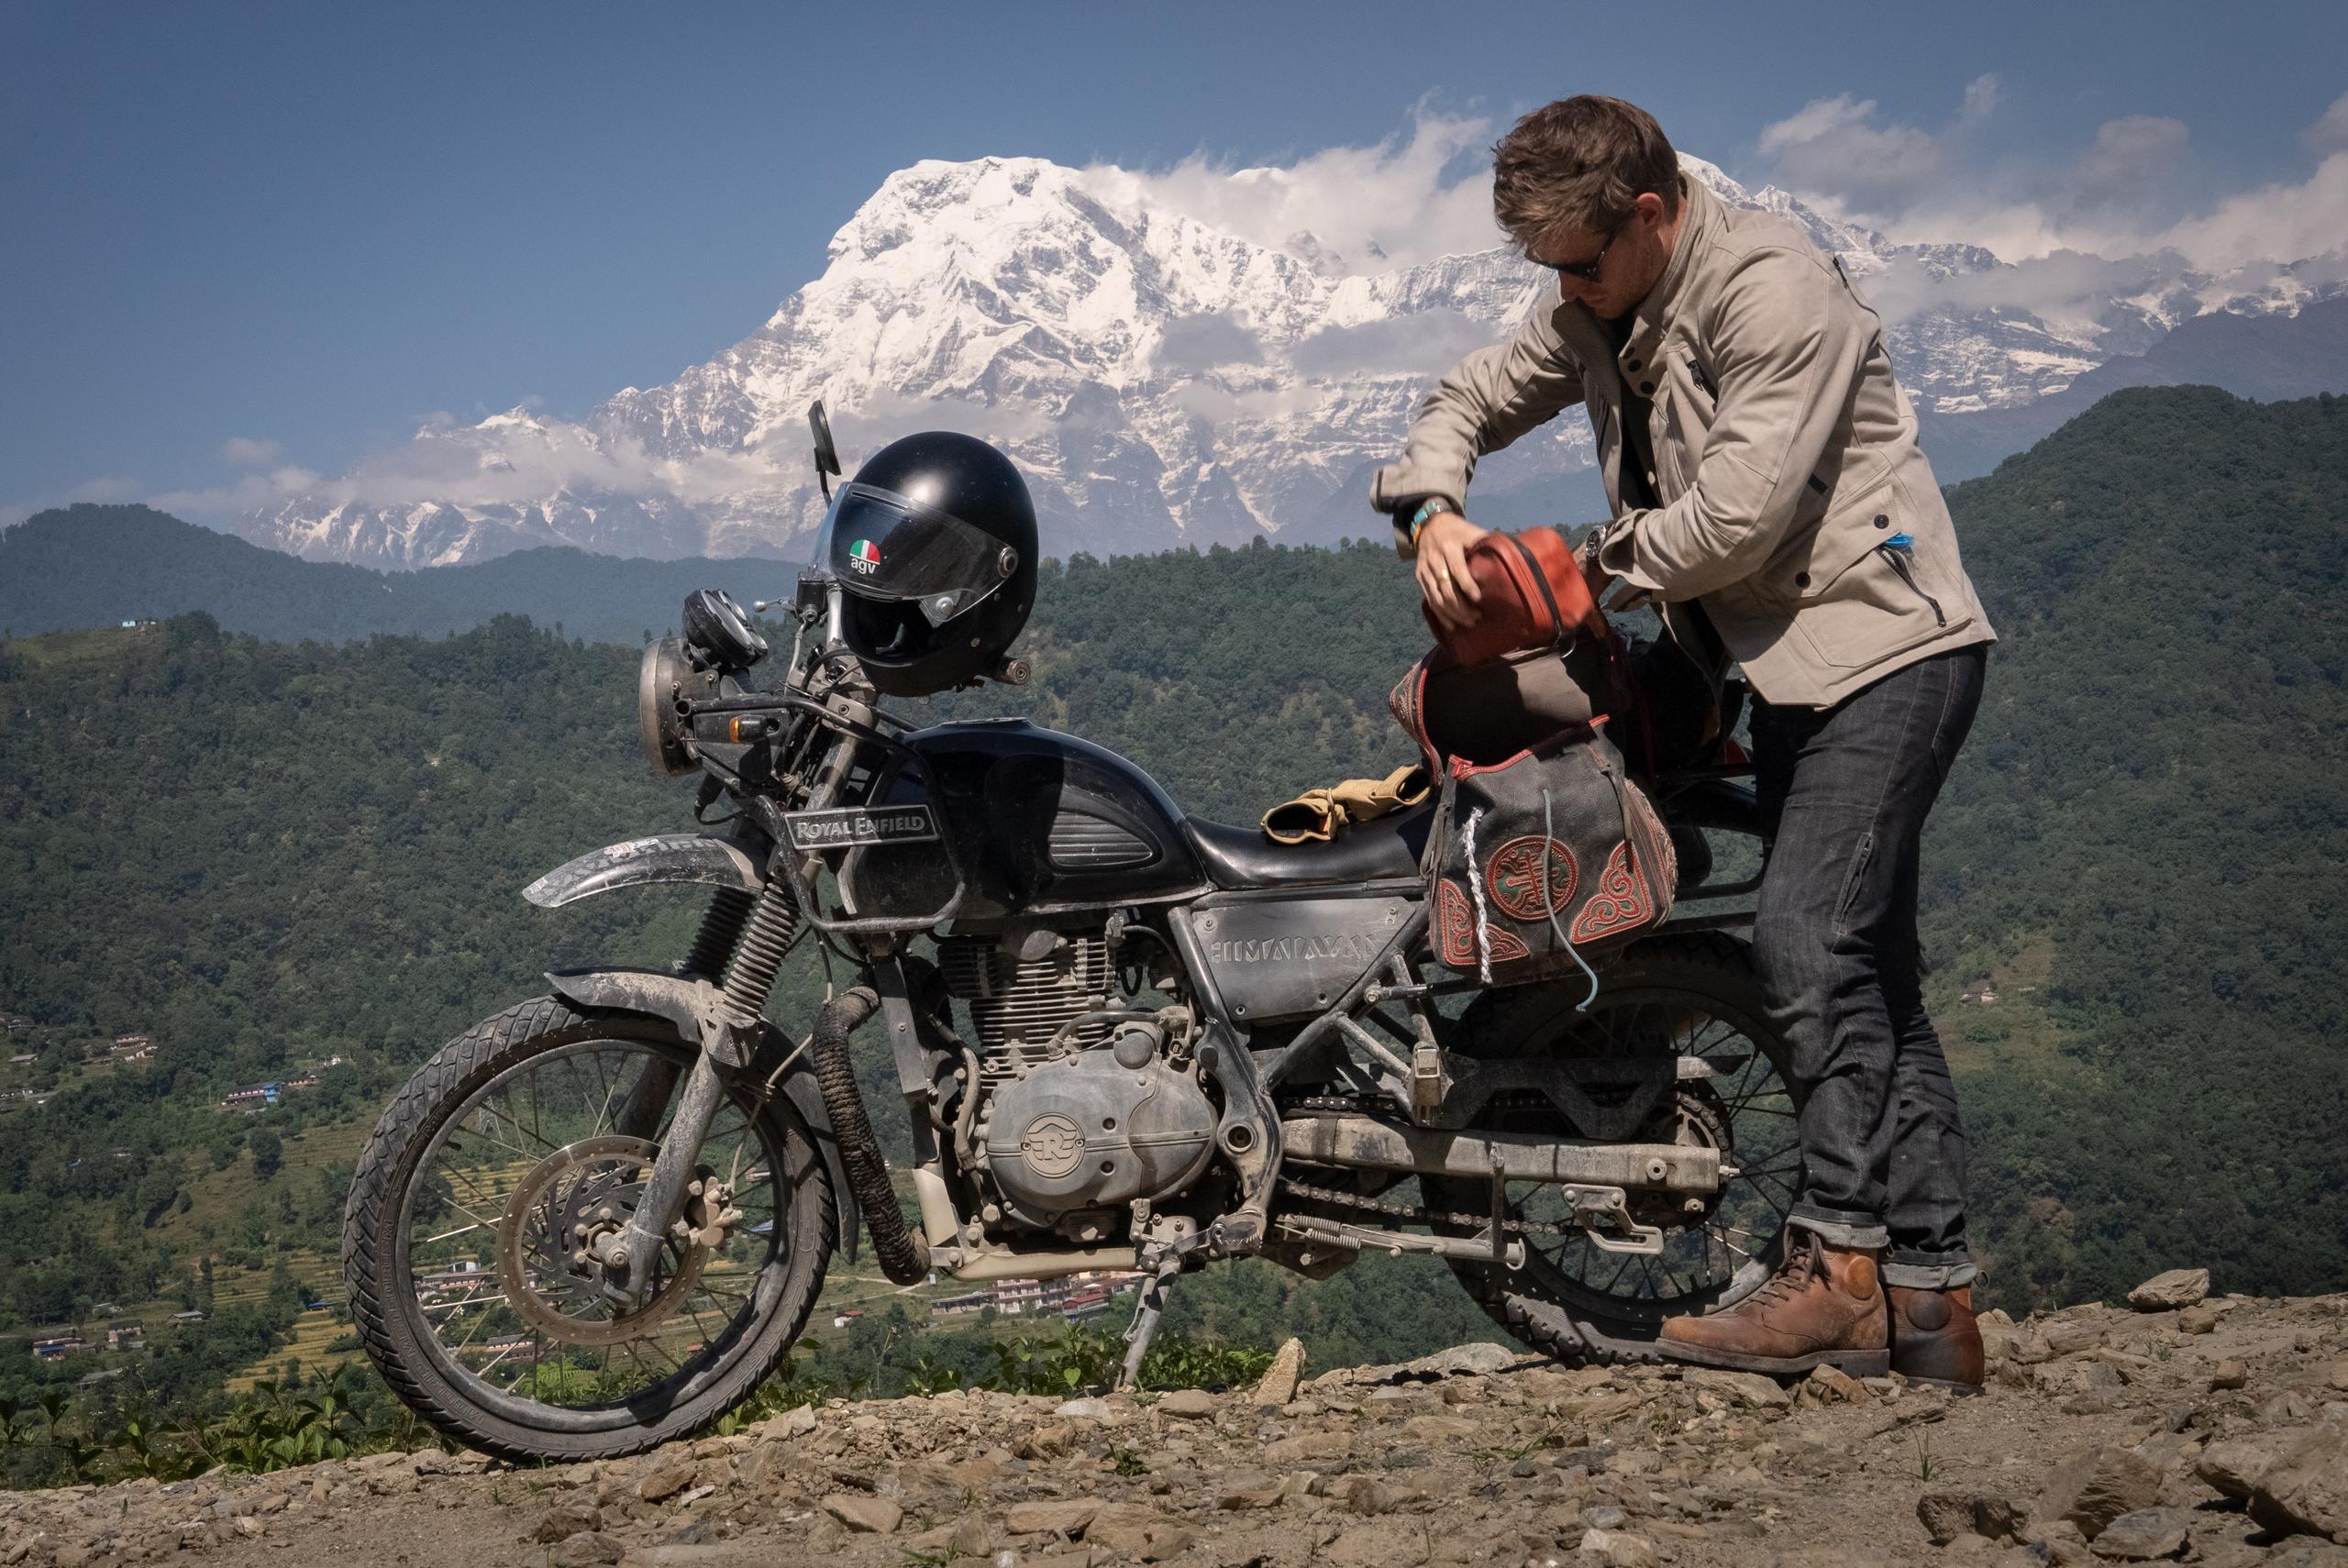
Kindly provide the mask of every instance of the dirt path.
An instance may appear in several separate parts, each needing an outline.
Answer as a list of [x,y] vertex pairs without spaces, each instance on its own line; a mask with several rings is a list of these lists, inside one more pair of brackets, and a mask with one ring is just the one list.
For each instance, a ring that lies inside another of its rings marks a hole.
[[[1791,1389],[1737,1374],[1563,1369],[1473,1345],[1408,1367],[1331,1372],[1271,1407],[1248,1391],[1069,1402],[978,1394],[828,1407],[615,1464],[517,1470],[470,1455],[393,1454],[271,1474],[0,1496],[0,1568],[72,1568],[192,1555],[227,1568],[429,1568],[514,1563],[927,1568],[1161,1562],[1203,1568],[1556,1563],[1708,1565],[2154,1561],[2348,1568],[2348,1296],[2285,1302],[2226,1299],[2183,1313],[2085,1308],[1995,1331],[1992,1389],[1967,1400],[1877,1379],[1862,1387],[1818,1378]],[[1933,1545],[1919,1505],[1950,1542]]]

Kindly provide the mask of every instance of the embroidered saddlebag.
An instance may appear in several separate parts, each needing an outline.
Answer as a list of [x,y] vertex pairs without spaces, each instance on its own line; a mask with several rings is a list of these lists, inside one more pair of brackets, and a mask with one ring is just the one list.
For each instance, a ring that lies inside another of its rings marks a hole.
[[1440,811],[1430,843],[1435,953],[1445,966],[1477,975],[1484,985],[1509,985],[1546,977],[1658,925],[1668,912],[1678,876],[1672,841],[1644,791],[1630,778],[1601,722],[1565,730],[1500,762],[1483,766],[1456,756],[1447,763]]

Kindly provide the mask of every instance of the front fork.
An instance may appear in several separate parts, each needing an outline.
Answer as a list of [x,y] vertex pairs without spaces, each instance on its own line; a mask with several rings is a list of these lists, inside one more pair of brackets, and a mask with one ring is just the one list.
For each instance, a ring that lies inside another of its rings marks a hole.
[[800,915],[786,881],[771,879],[753,900],[730,889],[716,894],[694,944],[689,966],[725,969],[712,1016],[702,1021],[701,1050],[689,1071],[668,1066],[648,1070],[635,1087],[618,1116],[617,1132],[651,1142],[673,1097],[676,1106],[643,1194],[625,1227],[600,1239],[593,1247],[605,1297],[623,1311],[638,1308],[653,1287],[653,1264],[695,1174],[698,1154],[725,1096],[724,1073],[748,1065],[751,1034],[762,1016],[782,959],[797,933]]

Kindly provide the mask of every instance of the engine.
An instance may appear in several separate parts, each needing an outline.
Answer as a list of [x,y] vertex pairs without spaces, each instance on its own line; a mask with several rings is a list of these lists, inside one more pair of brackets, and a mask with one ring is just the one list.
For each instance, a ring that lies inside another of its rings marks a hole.
[[1116,1001],[1105,935],[1036,931],[1008,944],[966,937],[940,943],[940,968],[948,991],[969,1006],[980,1061],[978,1099],[964,1147],[966,1161],[994,1192],[1002,1220],[1022,1229],[1058,1231],[1073,1239],[1097,1239],[1127,1204],[1178,1193],[1195,1180],[1213,1156],[1218,1111],[1157,1020],[1093,1020],[1083,1015],[1112,1010]]

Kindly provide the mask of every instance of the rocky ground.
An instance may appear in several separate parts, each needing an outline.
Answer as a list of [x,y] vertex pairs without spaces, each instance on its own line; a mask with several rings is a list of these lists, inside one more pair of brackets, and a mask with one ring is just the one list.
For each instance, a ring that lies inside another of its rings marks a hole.
[[[0,1568],[78,1568],[191,1554],[225,1565],[335,1562],[359,1568],[455,1564],[837,1564],[841,1568],[1091,1568],[1106,1562],[1412,1568],[1419,1564],[1802,1564],[2149,1562],[2348,1568],[2348,1295],[2286,1301],[2224,1297],[2153,1310],[2090,1304],[2015,1324],[1993,1317],[1991,1388],[1977,1398],[1825,1374],[1789,1388],[1750,1375],[1667,1369],[1573,1370],[1476,1345],[1407,1365],[1296,1376],[1291,1354],[1260,1389],[1067,1400],[969,1393],[798,1410],[729,1438],[710,1438],[622,1463],[532,1470],[437,1452],[390,1454],[268,1474],[0,1495]],[[2165,1298],[2192,1301],[2189,1279]]]

